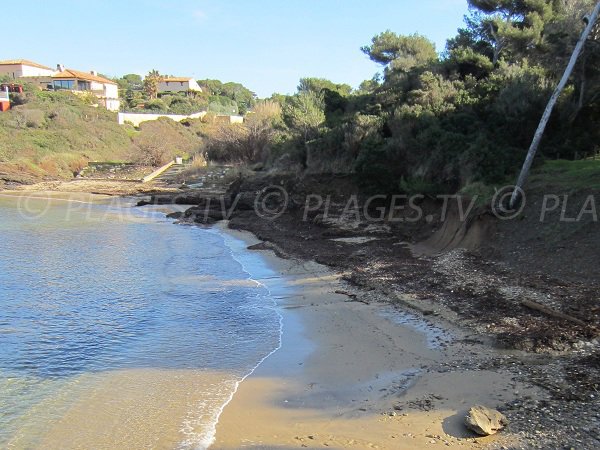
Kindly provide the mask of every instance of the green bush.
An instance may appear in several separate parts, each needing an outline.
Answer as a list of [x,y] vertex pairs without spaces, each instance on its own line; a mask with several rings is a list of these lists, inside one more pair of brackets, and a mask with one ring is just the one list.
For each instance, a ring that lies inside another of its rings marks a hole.
[[145,103],[144,109],[145,109],[152,112],[163,113],[167,113],[169,112],[169,108],[165,102],[161,99],[155,99],[149,101]]

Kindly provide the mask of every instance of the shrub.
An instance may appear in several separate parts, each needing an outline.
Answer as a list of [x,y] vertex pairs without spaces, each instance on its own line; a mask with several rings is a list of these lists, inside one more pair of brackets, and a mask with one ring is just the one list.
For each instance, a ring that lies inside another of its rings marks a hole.
[[206,149],[209,159],[216,161],[241,162],[254,162],[267,159],[270,148],[279,138],[281,128],[283,124],[281,116],[281,107],[277,102],[265,101],[256,105],[252,113],[248,115],[244,124],[214,123],[207,131]]
[[158,112],[168,112],[169,109],[166,103],[161,99],[155,99],[147,102],[145,104],[144,108],[149,111]]
[[185,127],[178,123],[168,118],[161,118],[154,121],[145,122],[140,125],[140,132],[133,139],[134,146],[129,156],[132,161],[148,165],[157,167],[165,164],[176,156],[181,156],[185,154],[194,153],[198,150],[199,142],[196,136]]

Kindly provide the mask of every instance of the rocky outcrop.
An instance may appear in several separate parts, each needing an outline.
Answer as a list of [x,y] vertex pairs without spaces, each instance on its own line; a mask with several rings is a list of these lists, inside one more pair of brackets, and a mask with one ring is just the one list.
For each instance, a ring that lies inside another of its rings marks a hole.
[[465,418],[465,423],[466,427],[481,436],[487,436],[495,434],[509,424],[507,419],[501,412],[477,404],[470,409]]

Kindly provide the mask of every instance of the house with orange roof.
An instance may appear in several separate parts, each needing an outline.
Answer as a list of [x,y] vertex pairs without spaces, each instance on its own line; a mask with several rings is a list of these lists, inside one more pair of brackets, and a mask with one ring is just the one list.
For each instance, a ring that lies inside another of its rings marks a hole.
[[69,90],[75,92],[90,92],[98,98],[101,105],[112,111],[119,111],[120,107],[120,102],[117,83],[104,77],[98,75],[97,71],[84,72],[72,69],[68,69],[58,64],[57,70],[51,77],[48,87],[54,90]]
[[100,75],[95,71],[85,72],[66,68],[59,64],[55,69],[24,59],[0,60],[0,75],[6,75],[13,79],[31,83],[38,86],[42,89],[57,90],[67,90],[77,93],[90,92],[98,99],[98,104],[103,106],[112,111],[118,111],[120,107],[118,84]]
[[158,93],[161,94],[172,92],[174,93],[189,92],[202,92],[202,89],[194,79],[190,77],[163,77],[158,86]]
[[13,79],[24,77],[40,77],[51,76],[55,71],[52,69],[43,65],[24,59],[13,59],[11,60],[4,60],[0,61],[0,75],[7,75]]

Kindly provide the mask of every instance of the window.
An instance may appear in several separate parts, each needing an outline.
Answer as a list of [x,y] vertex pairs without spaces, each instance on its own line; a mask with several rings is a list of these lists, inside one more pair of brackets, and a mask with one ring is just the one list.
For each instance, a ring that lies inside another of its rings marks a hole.
[[91,83],[87,81],[84,81],[78,80],[77,85],[77,90],[82,91],[87,91],[91,90]]
[[53,86],[54,90],[59,90],[64,89],[69,90],[73,90],[74,82],[73,80],[54,80],[53,82]]

